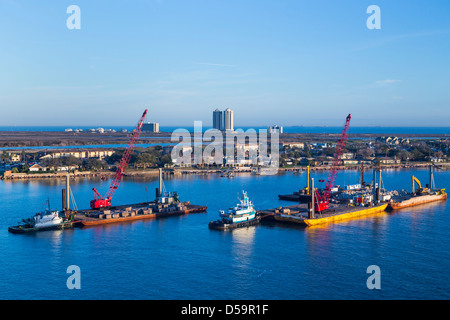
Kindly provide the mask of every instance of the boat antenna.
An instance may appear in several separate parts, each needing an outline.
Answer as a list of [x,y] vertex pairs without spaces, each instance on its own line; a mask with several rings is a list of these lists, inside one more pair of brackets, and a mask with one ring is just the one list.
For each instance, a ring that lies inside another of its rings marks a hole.
[[51,210],[50,205],[50,201],[48,196],[47,200],[49,213]]

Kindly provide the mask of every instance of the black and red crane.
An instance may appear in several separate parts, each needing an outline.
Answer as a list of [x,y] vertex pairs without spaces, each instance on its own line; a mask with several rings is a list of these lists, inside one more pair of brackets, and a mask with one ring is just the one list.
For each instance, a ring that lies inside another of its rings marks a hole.
[[110,207],[112,198],[115,192],[118,188],[122,179],[125,170],[130,160],[136,144],[140,136],[145,117],[147,113],[147,109],[146,109],[136,127],[133,131],[130,139],[116,171],[107,193],[105,197],[101,196],[99,192],[93,187],[94,195],[94,200],[91,200],[90,205],[92,209],[99,209],[105,207]]
[[315,198],[315,211],[319,212],[328,209],[329,200],[331,195],[332,189],[334,188],[337,174],[337,168],[340,162],[341,157],[347,142],[349,127],[350,126],[351,114],[349,114],[346,119],[346,121],[338,142],[336,146],[331,168],[328,174],[328,178],[326,184],[323,194],[320,196],[316,189]]

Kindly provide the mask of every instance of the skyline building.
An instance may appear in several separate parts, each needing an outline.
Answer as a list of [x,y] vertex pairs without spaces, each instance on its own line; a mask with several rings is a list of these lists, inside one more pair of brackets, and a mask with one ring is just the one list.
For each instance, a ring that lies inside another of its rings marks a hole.
[[222,131],[224,127],[224,121],[223,112],[218,109],[216,109],[213,113],[213,128]]
[[234,129],[234,111],[228,108],[224,111],[219,111],[221,110],[217,109],[213,112],[213,128],[218,130],[225,131],[233,131]]
[[159,123],[155,123],[147,122],[142,125],[142,131],[149,132],[159,132]]
[[282,134],[283,132],[283,126],[273,125],[275,126],[270,126],[269,128],[269,132],[272,134],[277,134],[275,133]]
[[232,131],[234,130],[234,117],[233,112],[231,109],[227,108],[224,112],[224,130],[227,131],[229,130]]

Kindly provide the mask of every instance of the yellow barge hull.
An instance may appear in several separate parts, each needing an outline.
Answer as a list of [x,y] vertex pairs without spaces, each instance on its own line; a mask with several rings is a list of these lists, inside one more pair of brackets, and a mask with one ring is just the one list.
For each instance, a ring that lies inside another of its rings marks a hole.
[[360,210],[342,213],[325,217],[312,219],[303,219],[304,223],[308,226],[313,226],[321,224],[338,222],[340,221],[347,220],[364,216],[381,212],[385,211],[388,205],[388,204],[378,206],[369,208],[365,208]]

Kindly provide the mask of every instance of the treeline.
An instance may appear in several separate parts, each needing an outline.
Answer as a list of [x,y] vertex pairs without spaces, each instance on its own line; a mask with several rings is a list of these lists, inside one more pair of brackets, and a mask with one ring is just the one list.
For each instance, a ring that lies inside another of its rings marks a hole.
[[[120,149],[110,156],[106,157],[102,160],[94,158],[85,159],[81,159],[71,156],[54,159],[46,159],[41,162],[42,166],[50,167],[50,169],[65,166],[78,166],[80,171],[93,171],[106,170],[119,164],[125,151],[126,150]],[[129,163],[129,168],[149,168],[164,167],[165,164],[170,164],[172,163],[170,154],[164,154],[162,147],[158,146],[145,148],[136,148],[131,157]]]
[[[105,157],[103,160],[97,158],[81,159],[72,155],[65,157],[44,159],[39,163],[42,167],[46,167],[51,172],[55,172],[62,167],[69,167],[67,168],[77,167],[79,171],[96,171],[114,169],[120,162],[125,151],[126,150],[121,149],[116,151],[113,155]],[[131,168],[151,168],[164,167],[165,164],[172,164],[171,158],[170,154],[163,154],[163,147],[157,146],[156,147],[144,148],[137,148],[133,153],[130,159],[129,166]],[[29,165],[25,163],[13,168],[14,173],[18,172],[23,173],[29,172]]]
[[[402,161],[429,161],[430,158],[448,158],[450,155],[450,140],[433,140],[427,141],[421,140],[413,141],[406,145],[389,145],[381,142],[369,143],[361,141],[348,141],[343,153],[352,153],[355,158],[361,159],[385,157],[399,159]],[[335,148],[328,147],[326,148],[311,148],[307,142],[304,149],[297,148],[285,149],[280,155],[281,161],[291,158],[297,159],[302,157],[307,158],[313,158],[317,159],[334,156]]]
[[[132,155],[130,159],[129,166],[133,168],[150,168],[163,167],[167,164],[172,164],[172,160],[170,154],[164,152],[163,148],[160,146],[154,146],[156,147],[142,148],[136,148]],[[125,151],[126,150],[118,150],[112,155],[105,158],[105,162],[109,165],[115,165],[119,164]]]
[[64,157],[52,159],[53,158],[47,159],[43,159],[40,163],[41,166],[49,168],[50,171],[56,171],[60,167],[74,167],[72,166],[78,167],[80,171],[95,171],[109,168],[105,162],[95,158],[81,159],[71,155],[71,156]]

